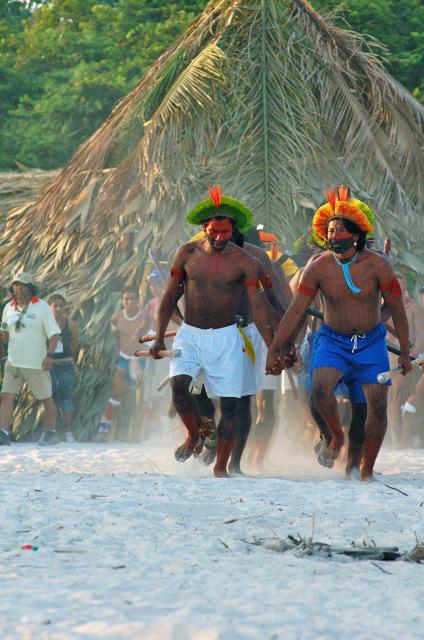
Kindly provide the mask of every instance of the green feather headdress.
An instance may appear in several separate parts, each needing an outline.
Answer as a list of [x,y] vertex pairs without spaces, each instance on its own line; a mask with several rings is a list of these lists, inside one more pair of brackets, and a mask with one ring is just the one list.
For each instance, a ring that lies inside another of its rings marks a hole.
[[222,196],[220,186],[218,185],[208,189],[210,197],[200,202],[187,214],[186,219],[190,224],[201,224],[211,218],[218,216],[223,216],[234,220],[236,229],[243,233],[247,231],[253,224],[253,214],[243,203],[229,196]]

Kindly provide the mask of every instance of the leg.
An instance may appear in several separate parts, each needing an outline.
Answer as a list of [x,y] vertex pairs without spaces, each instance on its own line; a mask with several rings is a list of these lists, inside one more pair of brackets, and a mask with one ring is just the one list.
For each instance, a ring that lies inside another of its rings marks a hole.
[[368,384],[364,384],[363,388],[367,402],[367,416],[365,424],[365,438],[360,467],[360,475],[362,480],[372,480],[374,464],[382,444],[387,427],[387,401],[388,385]]
[[415,393],[408,397],[403,408],[402,417],[403,434],[402,445],[406,447],[413,446],[417,446],[416,441],[418,438],[419,420],[424,409],[424,373],[420,378],[416,386]]
[[275,391],[271,390],[263,390],[259,399],[260,411],[258,405],[258,414],[256,424],[256,435],[255,450],[253,455],[252,464],[255,470],[259,472],[264,472],[264,459],[268,449],[273,434],[275,423],[275,418],[274,401]]
[[4,432],[8,433],[10,428],[10,423],[12,415],[14,408],[14,402],[17,394],[9,393],[1,393],[0,419],[0,427]]
[[357,474],[359,477],[359,470],[362,450],[365,439],[365,424],[367,416],[367,403],[352,403],[351,405],[352,411],[352,416],[349,433],[348,453],[348,457],[346,469],[346,475]]
[[215,421],[215,406],[212,400],[207,395],[204,385],[203,385],[200,394],[193,394],[193,397],[198,409],[202,422],[208,425],[210,432],[206,438],[205,437],[203,452],[200,460],[206,465],[210,465],[214,460],[216,455],[217,439],[217,433]]
[[202,444],[202,439],[199,433],[199,427],[201,423],[201,417],[194,400],[189,390],[192,378],[187,375],[177,375],[170,379],[174,405],[176,410],[188,432],[188,436],[182,445],[175,451],[175,456],[178,461],[186,461]]
[[95,441],[100,442],[106,442],[112,434],[112,423],[114,423],[123,397],[124,396],[126,383],[125,378],[126,373],[124,368],[117,366],[115,369],[112,381],[112,396],[109,400],[101,420],[98,432],[95,438]]
[[56,427],[57,413],[56,405],[52,397],[44,399],[41,399],[44,409],[46,417],[45,422],[46,427],[43,431],[40,438],[38,442],[39,446],[45,446],[56,445],[59,441],[56,431]]
[[339,379],[342,377],[343,373],[332,367],[320,367],[314,369],[312,382],[313,392],[313,403],[328,429],[327,433],[331,433],[331,439],[328,443],[324,438],[323,446],[318,455],[318,461],[325,466],[332,468],[339,454],[340,450],[343,445],[344,437],[340,424],[336,398],[334,394],[334,389]]
[[57,409],[52,397],[42,400],[43,405],[46,413],[46,426],[47,430],[51,431],[55,431],[56,427],[57,415]]
[[221,419],[218,428],[218,435],[217,456],[214,468],[214,473],[215,477],[228,477],[227,468],[227,463],[232,449],[236,428],[237,406],[238,403],[237,398],[221,398]]
[[243,453],[251,427],[251,400],[252,396],[245,396],[237,400],[237,420],[235,436],[233,447],[231,453],[231,460],[229,466],[229,470],[231,474],[242,475],[240,464]]

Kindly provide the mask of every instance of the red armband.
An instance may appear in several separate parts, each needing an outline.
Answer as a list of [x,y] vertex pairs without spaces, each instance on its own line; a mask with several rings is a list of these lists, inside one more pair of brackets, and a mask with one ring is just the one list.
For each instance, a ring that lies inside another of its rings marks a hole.
[[391,280],[381,284],[380,287],[380,291],[384,293],[386,292],[390,293],[391,297],[398,298],[402,296],[402,290],[399,281],[394,275]]
[[257,280],[250,279],[252,280],[246,279],[248,280],[244,280],[243,284],[246,288],[251,287],[260,288],[260,284],[259,280],[255,279]]
[[268,275],[270,274],[266,274],[263,279],[260,280],[261,283],[264,288],[272,288],[273,284],[272,282],[272,278]]
[[308,296],[313,299],[316,295],[317,293],[317,289],[315,289],[306,285],[301,283],[298,288],[297,291],[302,294]]
[[173,265],[170,271],[170,276],[180,280],[183,279],[183,273],[176,268]]

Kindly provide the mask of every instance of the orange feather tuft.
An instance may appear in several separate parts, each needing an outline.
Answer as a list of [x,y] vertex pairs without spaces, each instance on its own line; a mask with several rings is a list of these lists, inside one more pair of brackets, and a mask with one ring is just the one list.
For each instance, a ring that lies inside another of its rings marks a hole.
[[338,188],[338,197],[339,201],[348,201],[348,188],[343,185],[340,185]]
[[208,189],[210,197],[213,201],[216,207],[217,207],[218,209],[221,204],[221,190],[220,185],[216,185]]
[[328,189],[325,193],[325,197],[326,197],[333,210],[334,211],[336,199],[336,195],[335,190],[333,187],[332,189]]

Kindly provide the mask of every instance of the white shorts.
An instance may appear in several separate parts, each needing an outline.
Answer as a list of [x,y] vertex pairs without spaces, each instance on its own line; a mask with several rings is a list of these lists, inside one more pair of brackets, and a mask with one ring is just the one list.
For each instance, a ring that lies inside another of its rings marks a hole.
[[209,397],[234,397],[238,398],[242,397],[243,386],[244,358],[249,359],[243,350],[244,346],[243,339],[235,324],[230,326],[216,329],[201,329],[183,323],[178,331],[173,344],[173,349],[181,349],[182,355],[178,358],[172,358],[170,362],[170,378],[180,375],[188,375],[195,381],[203,372],[205,389]]
[[251,323],[244,329],[254,348],[255,354],[255,364],[254,368],[257,391],[268,390],[278,390],[278,376],[266,375],[265,371],[267,354],[267,347],[255,324],[256,323]]

